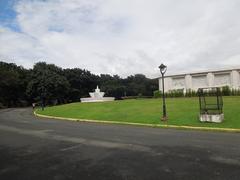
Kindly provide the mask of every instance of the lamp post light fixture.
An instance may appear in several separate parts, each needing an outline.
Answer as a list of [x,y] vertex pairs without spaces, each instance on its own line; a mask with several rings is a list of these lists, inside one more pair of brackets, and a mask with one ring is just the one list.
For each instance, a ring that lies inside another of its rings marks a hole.
[[167,67],[167,66],[163,64],[162,63],[159,67],[161,75],[162,75],[162,92],[163,106],[163,115],[161,119],[163,121],[167,121],[166,108],[165,96],[164,87],[164,74],[166,73]]

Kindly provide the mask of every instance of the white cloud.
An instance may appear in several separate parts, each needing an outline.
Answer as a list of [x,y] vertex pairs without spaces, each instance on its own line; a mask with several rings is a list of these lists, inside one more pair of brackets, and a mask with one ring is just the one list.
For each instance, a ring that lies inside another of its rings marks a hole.
[[30,68],[36,62],[40,60],[45,60],[50,63],[54,63],[62,67],[75,67],[84,68],[90,70],[94,73],[104,73],[117,74],[125,76],[137,73],[143,73],[151,77],[158,76],[158,66],[162,61],[169,66],[168,71],[172,73],[184,71],[191,71],[205,69],[211,69],[235,65],[240,65],[240,49],[240,22],[238,18],[240,14],[238,10],[240,4],[238,0],[214,0],[210,1],[206,0],[199,0],[195,1],[187,0],[180,1],[176,0],[146,0],[57,0],[46,1],[22,0],[16,4],[15,9],[18,13],[16,21],[22,32],[16,32],[4,26],[0,26],[0,58],[4,60],[12,61]]

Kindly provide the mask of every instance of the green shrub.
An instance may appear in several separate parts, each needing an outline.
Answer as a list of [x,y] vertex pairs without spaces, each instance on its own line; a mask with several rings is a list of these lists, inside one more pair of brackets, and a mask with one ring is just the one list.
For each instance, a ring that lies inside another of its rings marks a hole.
[[240,90],[238,89],[231,89],[230,95],[233,96],[239,96],[240,94]]
[[184,93],[183,89],[178,89],[176,90],[171,90],[166,93],[166,97],[184,97]]
[[240,96],[240,89],[238,89],[236,93],[237,96]]
[[161,91],[157,90],[153,92],[153,96],[154,98],[158,98],[162,97],[162,95]]
[[231,91],[229,87],[230,86],[224,86],[224,88],[223,86],[221,90],[222,92],[223,97],[224,96],[228,96],[231,95]]
[[194,97],[198,96],[197,92],[195,90],[187,89],[185,95],[185,97]]
[[[183,89],[179,89],[175,90],[171,90],[167,92],[165,92],[165,97],[194,97],[198,97],[198,95],[197,91],[189,89],[187,89],[185,93],[184,93]],[[225,86],[221,88],[221,92],[222,96],[240,96],[240,89],[232,89],[228,86]],[[158,90],[157,90],[153,92],[153,97],[156,98],[161,98],[162,96],[162,92]],[[215,92],[209,91],[210,92],[206,93],[206,96],[210,96],[214,94],[215,94]]]

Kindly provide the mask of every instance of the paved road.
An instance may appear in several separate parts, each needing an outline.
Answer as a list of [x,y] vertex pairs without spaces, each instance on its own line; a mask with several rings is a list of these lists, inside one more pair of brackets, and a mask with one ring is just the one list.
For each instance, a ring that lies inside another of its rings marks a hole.
[[225,133],[192,131],[138,127],[122,125],[110,125],[102,124],[73,122],[58,120],[53,120],[36,118],[32,114],[32,109],[10,109],[0,110],[0,179],[5,180],[9,179],[16,180],[53,180],[74,179],[113,180],[124,179],[128,180],[135,179],[139,180],[144,179],[150,180],[163,179],[196,179],[239,180],[240,176],[240,133]]

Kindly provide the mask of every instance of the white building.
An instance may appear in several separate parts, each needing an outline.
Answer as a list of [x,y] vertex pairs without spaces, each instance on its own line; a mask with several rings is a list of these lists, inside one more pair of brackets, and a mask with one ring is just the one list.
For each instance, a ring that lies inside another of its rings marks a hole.
[[[165,91],[167,92],[171,90],[178,90],[180,89],[186,92],[186,90],[193,90],[197,91],[199,89],[197,88],[218,87],[228,86],[231,88],[236,89],[240,89],[240,68],[238,69],[228,69],[212,71],[199,72],[191,73],[184,74],[170,75],[165,76],[164,82],[165,86]],[[160,76],[159,81],[159,90],[162,90],[162,79]]]

